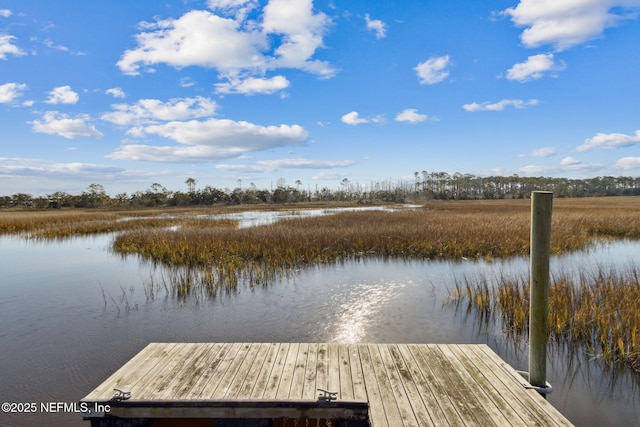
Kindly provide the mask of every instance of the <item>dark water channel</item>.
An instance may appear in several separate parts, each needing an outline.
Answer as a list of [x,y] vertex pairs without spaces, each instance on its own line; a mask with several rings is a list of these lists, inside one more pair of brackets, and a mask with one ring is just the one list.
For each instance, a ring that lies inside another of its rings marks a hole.
[[[271,342],[486,343],[516,369],[527,370],[527,345],[508,340],[499,325],[479,326],[477,318],[446,303],[456,277],[485,275],[514,274],[527,271],[527,259],[488,262],[482,261],[355,261],[303,270],[267,287],[240,287],[236,292],[211,298],[197,292],[183,300],[172,295],[163,285],[164,273],[132,257],[124,259],[110,252],[111,235],[52,242],[35,242],[13,237],[0,237],[0,266],[3,276],[0,280],[0,402],[36,403],[39,411],[29,414],[0,413],[0,426],[49,425],[88,425],[77,412],[41,413],[40,402],[77,402],[150,342]],[[575,355],[551,345],[548,366],[548,379],[555,389],[548,399],[577,426],[640,425],[640,394],[637,378],[625,373],[613,375],[581,352]],[[553,258],[552,271],[589,271],[599,267],[623,269],[632,265],[640,249],[639,242],[620,241],[604,244],[585,252]]]

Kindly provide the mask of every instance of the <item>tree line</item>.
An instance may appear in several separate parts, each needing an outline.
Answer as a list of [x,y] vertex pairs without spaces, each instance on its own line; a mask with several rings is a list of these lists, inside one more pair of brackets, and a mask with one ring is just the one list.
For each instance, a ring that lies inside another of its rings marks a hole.
[[414,173],[414,180],[387,180],[363,184],[343,179],[339,188],[319,187],[305,189],[300,181],[296,181],[295,186],[288,185],[284,179],[278,180],[276,187],[269,189],[259,189],[252,183],[248,187],[218,188],[208,185],[196,189],[196,180],[192,178],[186,179],[187,191],[171,191],[158,183],[153,183],[147,190],[109,196],[101,184],[91,184],[79,195],[60,192],[35,197],[25,193],[18,193],[8,196],[0,196],[0,207],[65,208],[182,206],[211,205],[270,204],[341,201],[368,204],[390,202],[400,203],[430,200],[458,200],[528,198],[533,190],[554,191],[555,197],[583,197],[633,195],[640,195],[640,177],[622,176],[601,176],[593,178],[577,179],[546,177],[497,176],[481,177],[470,174],[422,171]]

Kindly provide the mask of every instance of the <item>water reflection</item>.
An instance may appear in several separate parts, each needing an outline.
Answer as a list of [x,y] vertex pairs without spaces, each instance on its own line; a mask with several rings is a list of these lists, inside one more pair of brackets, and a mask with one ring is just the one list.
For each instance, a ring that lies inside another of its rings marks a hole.
[[[238,228],[245,228],[271,224],[284,219],[297,218],[313,217],[336,214],[341,212],[360,211],[382,211],[393,212],[400,208],[393,208],[385,206],[368,206],[370,207],[338,208],[308,209],[302,210],[276,211],[248,211],[235,213],[214,215],[213,219],[226,219],[238,221]],[[401,209],[409,209],[418,208],[422,206],[405,204],[407,205],[402,205]]]
[[367,283],[358,283],[350,290],[346,296],[338,295],[332,296],[332,305],[337,306],[335,310],[336,317],[328,327],[331,342],[344,343],[348,344],[366,342],[367,330],[380,323],[381,317],[385,315],[383,309],[387,303],[393,299],[403,287],[403,283],[392,282],[371,284]]
[[[0,284],[0,371],[2,382],[0,401],[76,402],[150,342],[275,342],[486,343],[516,369],[527,370],[527,343],[510,340],[498,324],[479,325],[474,316],[446,305],[456,278],[478,275],[522,274],[528,270],[528,259],[518,257],[503,261],[406,261],[371,259],[311,267],[280,278],[268,286],[242,286],[211,298],[203,287],[183,296],[175,295],[163,269],[139,262],[136,257],[122,258],[109,252],[110,236],[99,236],[46,243],[0,236],[0,267],[5,274]],[[548,376],[555,389],[549,400],[576,424],[583,426],[615,426],[640,417],[639,377],[608,372],[586,354],[553,344],[550,348]],[[552,273],[590,271],[597,267],[625,269],[640,252],[640,242],[616,241],[583,252],[552,258]],[[0,425],[85,425],[77,414],[53,414],[49,416],[0,414]]]

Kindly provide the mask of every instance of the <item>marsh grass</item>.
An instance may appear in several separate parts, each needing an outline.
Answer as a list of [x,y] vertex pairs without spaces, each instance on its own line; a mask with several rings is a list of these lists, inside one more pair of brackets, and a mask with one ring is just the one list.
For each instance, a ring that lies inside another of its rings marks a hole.
[[[420,259],[504,258],[515,255],[527,255],[529,250],[530,200],[498,200],[494,201],[429,202],[420,209],[391,212],[381,211],[351,211],[329,216],[293,218],[262,226],[239,229],[234,221],[212,219],[212,215],[239,211],[245,208],[193,210],[88,211],[74,210],[50,212],[0,211],[0,233],[24,235],[33,238],[59,238],[92,233],[118,232],[113,241],[113,250],[123,256],[135,255],[167,268],[169,273],[161,285],[180,298],[195,293],[214,296],[221,292],[231,292],[241,284],[265,285],[305,267],[363,258]],[[550,300],[549,336],[554,341],[584,346],[593,356],[610,364],[622,364],[638,372],[640,349],[640,272],[635,268],[621,273],[598,271],[575,278],[567,276],[554,277]],[[640,197],[610,197],[604,198],[554,200],[551,251],[555,254],[587,248],[599,239],[640,238]],[[478,313],[481,324],[487,325],[495,318],[503,319],[505,331],[515,338],[525,336],[528,325],[528,277],[501,277],[478,280],[462,279],[457,282],[451,300],[459,307],[466,305],[468,313]],[[294,206],[283,206],[286,211]]]
[[12,211],[0,213],[0,234],[15,234],[31,239],[63,239],[76,236],[106,233],[111,233],[134,229],[147,229],[177,227],[206,227],[215,224],[219,226],[236,226],[237,222],[230,220],[213,220],[210,215],[204,216],[196,216],[200,212],[172,210],[168,212],[159,210],[121,211],[95,211],[79,209],[75,210],[51,211]]
[[[170,266],[184,266],[212,269],[229,284],[242,273],[257,283],[268,281],[270,276],[312,265],[366,257],[382,257],[403,259],[466,258],[504,258],[515,255],[527,255],[529,248],[529,201],[514,201],[485,202],[436,202],[425,205],[422,209],[391,212],[381,211],[350,211],[334,215],[288,219],[273,224],[241,229],[203,224],[182,227],[178,230],[160,229],[138,229],[122,233],[114,241],[114,250],[123,254],[138,254],[147,259]],[[557,203],[553,218],[552,254],[585,248],[599,238],[640,236],[640,198],[629,201],[610,198],[587,204],[573,201]]]
[[[593,358],[602,359],[607,366],[624,366],[640,374],[640,268],[631,267],[623,271],[606,271],[602,269],[581,273],[576,277],[566,274],[552,277],[549,295],[548,324],[548,335],[550,340],[560,345],[582,346]],[[460,308],[466,303],[466,312],[474,312],[480,321],[499,319],[506,333],[517,339],[526,337],[529,324],[529,278],[525,276],[501,277],[493,283],[485,278],[458,279],[450,300]]]
[[[353,211],[327,216],[290,219],[263,226],[242,229],[201,225],[174,230],[160,229],[141,229],[124,232],[114,240],[114,250],[122,254],[136,254],[150,261],[171,267],[169,281],[175,295],[184,297],[195,289],[210,296],[236,289],[241,284],[264,285],[307,266],[364,258],[419,259],[505,258],[514,255],[527,255],[529,250],[530,209],[529,201],[494,201],[490,202],[438,202],[427,204],[421,209],[392,212],[378,211]],[[639,270],[633,269],[622,273],[598,271],[575,279],[566,275],[553,278],[549,315],[549,335],[553,342],[575,348],[580,347],[609,366],[625,366],[640,373],[640,293]],[[640,238],[640,198],[608,198],[597,200],[557,200],[554,207],[551,251],[556,254],[585,248],[603,238]],[[517,340],[526,336],[528,325],[528,276],[513,278],[503,276],[478,280],[462,279],[457,282],[452,300],[459,307],[466,305],[467,314],[475,313],[478,327],[486,329],[496,319],[500,319],[507,334]]]

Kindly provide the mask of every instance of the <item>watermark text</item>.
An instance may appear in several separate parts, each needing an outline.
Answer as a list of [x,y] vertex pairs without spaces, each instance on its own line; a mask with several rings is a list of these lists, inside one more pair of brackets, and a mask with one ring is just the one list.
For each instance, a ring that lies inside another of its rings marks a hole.
[[4,413],[78,413],[82,414],[99,413],[109,413],[111,409],[110,404],[81,402],[3,402],[0,409]]

